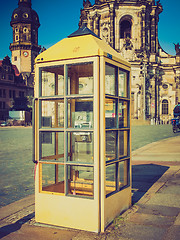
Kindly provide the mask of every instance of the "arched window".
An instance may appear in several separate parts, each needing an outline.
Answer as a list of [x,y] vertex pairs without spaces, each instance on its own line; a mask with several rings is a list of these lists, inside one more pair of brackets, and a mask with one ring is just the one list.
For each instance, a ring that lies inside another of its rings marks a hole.
[[162,103],[162,114],[168,114],[168,100],[163,100]]
[[126,38],[131,38],[131,25],[132,27],[131,21],[130,21],[126,19],[127,20],[123,20],[120,24],[120,37],[121,39]]

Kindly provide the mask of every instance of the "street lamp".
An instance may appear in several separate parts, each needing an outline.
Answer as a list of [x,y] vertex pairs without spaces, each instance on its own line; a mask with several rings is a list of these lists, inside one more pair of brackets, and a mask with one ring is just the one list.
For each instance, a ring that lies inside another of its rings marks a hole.
[[143,74],[143,85],[142,83],[143,87],[142,85],[143,89],[142,89],[143,91],[143,120],[146,120],[146,110],[145,112],[146,106],[146,79],[147,69],[147,65],[145,61],[144,60],[141,64],[140,68],[141,70],[141,74]]
[[163,69],[158,66],[155,70],[155,123],[157,123],[157,118],[159,122],[160,118],[160,109],[159,94],[160,89],[159,88],[161,81],[162,75],[164,75],[164,73]]

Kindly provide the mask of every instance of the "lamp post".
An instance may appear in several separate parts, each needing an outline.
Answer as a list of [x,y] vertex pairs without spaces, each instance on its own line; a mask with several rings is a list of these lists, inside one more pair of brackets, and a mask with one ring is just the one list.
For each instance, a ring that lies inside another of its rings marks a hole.
[[142,85],[143,96],[142,97],[142,116],[143,120],[146,120],[146,89],[147,91],[146,86],[147,72],[147,68],[148,62],[146,53],[141,53],[137,56],[140,58],[141,58],[140,69],[141,69],[140,74],[143,78]]
[[146,110],[145,112],[146,108],[146,75],[147,69],[146,62],[143,62],[143,120],[146,120]]
[[159,102],[160,98],[159,94],[160,88],[159,88],[161,81],[162,75],[164,75],[164,72],[162,68],[159,68],[159,65],[155,70],[155,123],[157,123],[157,118],[159,122],[160,118],[160,104]]
[[158,68],[156,68],[155,71],[155,125],[157,122],[157,92],[158,78],[157,80],[158,76]]

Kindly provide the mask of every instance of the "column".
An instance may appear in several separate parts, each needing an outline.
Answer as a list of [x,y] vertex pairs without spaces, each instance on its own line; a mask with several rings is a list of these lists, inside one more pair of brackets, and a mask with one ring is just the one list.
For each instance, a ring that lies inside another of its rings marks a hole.
[[146,8],[144,7],[141,12],[141,48],[144,49],[145,47],[145,35],[146,37],[145,30],[145,18]]
[[93,17],[90,16],[89,18],[89,22],[90,30],[94,32],[94,21]]
[[115,13],[114,6],[109,9],[110,15],[110,43],[111,47],[115,48],[115,37],[114,39],[115,31],[114,23]]
[[98,36],[100,36],[100,27],[99,23],[100,19],[101,16],[97,13],[96,13],[94,17],[94,33]]
[[155,53],[156,51],[156,31],[157,31],[156,27],[156,23],[155,14],[151,15],[151,53]]

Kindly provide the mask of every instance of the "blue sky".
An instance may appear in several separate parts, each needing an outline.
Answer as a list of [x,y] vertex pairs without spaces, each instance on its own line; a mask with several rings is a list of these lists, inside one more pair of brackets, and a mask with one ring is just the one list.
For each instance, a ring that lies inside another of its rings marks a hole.
[[[39,29],[39,45],[44,46],[47,48],[53,45],[57,42],[66,37],[77,29],[80,15],[80,10],[83,6],[83,0],[32,0],[32,8],[38,13],[41,25]],[[162,5],[164,10],[160,15],[159,22],[159,41],[161,46],[166,52],[170,54],[175,55],[174,44],[180,42],[180,20],[179,16],[180,10],[180,0],[161,0]],[[11,16],[14,9],[18,7],[18,0],[7,0],[3,1],[1,0],[0,17],[0,61],[7,55],[11,57],[11,53],[9,49],[9,46],[12,41],[12,29],[10,25]],[[96,0],[90,0],[93,5]]]

